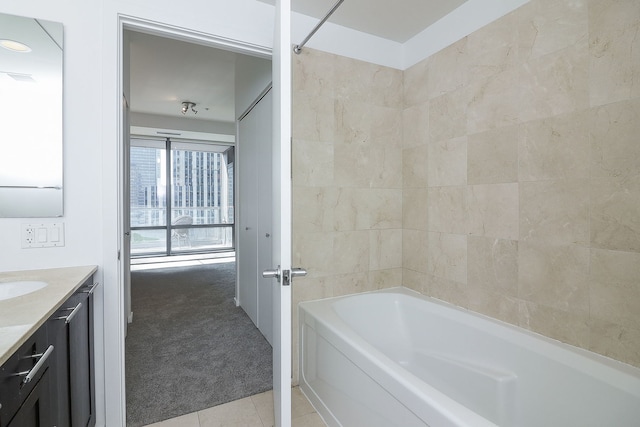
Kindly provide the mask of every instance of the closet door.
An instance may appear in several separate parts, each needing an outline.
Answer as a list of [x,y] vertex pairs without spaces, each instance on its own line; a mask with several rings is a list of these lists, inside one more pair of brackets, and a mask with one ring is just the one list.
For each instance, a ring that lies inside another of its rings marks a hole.
[[238,128],[239,164],[239,203],[240,238],[238,250],[238,279],[240,304],[268,341],[272,344],[273,332],[273,287],[270,279],[263,278],[261,272],[271,268],[272,262],[272,147],[272,99],[271,90],[267,89],[258,98],[251,109],[240,119]]
[[257,326],[258,324],[258,297],[257,284],[258,268],[257,225],[258,205],[257,140],[258,142],[257,128],[252,116],[248,114],[239,121],[238,128],[238,227],[237,231],[238,237],[237,267],[238,271],[238,303]]
[[257,274],[258,308],[258,327],[269,343],[273,345],[273,291],[272,280],[262,277],[262,272],[272,268],[272,197],[273,193],[272,188],[272,91],[270,90],[258,103],[251,112],[254,116],[259,136],[257,147],[258,157],[258,177],[257,188],[258,192],[257,219],[257,228],[258,264]]

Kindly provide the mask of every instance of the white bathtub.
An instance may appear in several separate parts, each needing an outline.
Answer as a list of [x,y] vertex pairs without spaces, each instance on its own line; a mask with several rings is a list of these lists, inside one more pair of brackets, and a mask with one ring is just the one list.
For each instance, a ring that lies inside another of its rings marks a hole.
[[303,303],[299,307],[300,337],[300,387],[329,426],[403,426],[443,426],[596,427],[640,426],[640,370],[612,360],[449,305],[402,288]]

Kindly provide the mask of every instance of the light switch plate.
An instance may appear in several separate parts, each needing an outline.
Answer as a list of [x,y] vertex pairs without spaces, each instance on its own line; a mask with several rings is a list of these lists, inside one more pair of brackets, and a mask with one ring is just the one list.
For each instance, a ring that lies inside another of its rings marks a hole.
[[39,222],[35,223],[23,223],[21,229],[21,236],[22,248],[34,248],[57,247],[64,246],[64,223],[60,222],[50,222],[45,223]]

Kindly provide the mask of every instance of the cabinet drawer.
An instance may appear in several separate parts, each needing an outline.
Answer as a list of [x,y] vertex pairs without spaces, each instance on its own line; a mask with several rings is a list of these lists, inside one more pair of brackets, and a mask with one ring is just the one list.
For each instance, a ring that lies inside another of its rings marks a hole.
[[[0,369],[0,427],[5,427],[13,417],[19,408],[21,404],[27,397],[36,385],[42,375],[49,366],[49,359],[43,361],[36,373],[34,368],[43,354],[47,351],[48,345],[46,326],[43,326],[30,337],[9,359]],[[32,377],[30,381],[25,384],[24,380],[28,372],[32,372]]]

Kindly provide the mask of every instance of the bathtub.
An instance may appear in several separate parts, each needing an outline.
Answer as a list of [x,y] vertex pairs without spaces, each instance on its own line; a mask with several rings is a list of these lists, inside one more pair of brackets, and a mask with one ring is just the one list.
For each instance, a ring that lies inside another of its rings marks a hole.
[[598,426],[640,426],[640,370],[604,357],[450,305],[403,288],[301,303],[299,307],[300,359],[300,388],[329,426],[403,426],[462,426],[473,427],[494,426],[545,427]]

